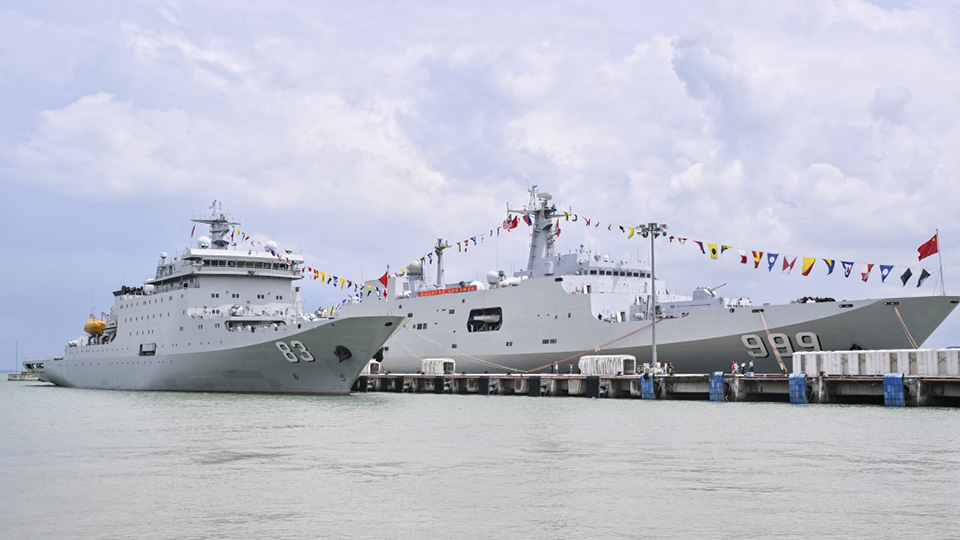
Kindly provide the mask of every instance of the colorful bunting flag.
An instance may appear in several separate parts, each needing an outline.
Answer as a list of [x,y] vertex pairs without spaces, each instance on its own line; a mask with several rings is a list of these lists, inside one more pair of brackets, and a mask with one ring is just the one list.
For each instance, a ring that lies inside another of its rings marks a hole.
[[848,278],[850,275],[852,271],[854,263],[853,262],[841,261],[842,266],[844,270],[844,276]]
[[704,246],[703,242],[699,241],[694,241],[698,246],[700,248],[701,252],[705,254],[707,252],[704,250]]
[[815,263],[816,258],[810,258],[804,257],[802,260],[802,276],[808,276],[812,269]]
[[931,274],[927,271],[925,269],[921,269],[921,273],[918,279],[917,287],[919,288],[922,284]]
[[894,266],[890,265],[882,265],[881,263],[880,267],[881,275],[881,283],[885,282],[885,280],[891,272]]
[[787,256],[783,256],[783,262],[782,273],[786,274],[790,274],[798,257],[794,257],[794,258],[788,262]]
[[870,263],[871,264],[865,263],[862,266],[861,275],[862,273],[862,281],[867,282],[869,277],[869,275],[873,268],[874,264]]
[[777,258],[778,258],[779,254],[775,253],[768,253],[767,255],[768,267],[768,271],[772,272],[772,268],[775,266]]
[[828,267],[828,271],[827,275],[831,275],[834,270],[836,260],[832,259],[822,259]]
[[760,263],[763,258],[763,252],[761,251],[752,251],[753,256],[755,265],[755,269],[759,268]]
[[717,244],[708,244],[709,249],[710,253],[710,257],[713,259],[718,259],[718,248]]
[[912,275],[912,272],[910,268],[907,268],[901,276],[901,280],[904,287],[907,283]]

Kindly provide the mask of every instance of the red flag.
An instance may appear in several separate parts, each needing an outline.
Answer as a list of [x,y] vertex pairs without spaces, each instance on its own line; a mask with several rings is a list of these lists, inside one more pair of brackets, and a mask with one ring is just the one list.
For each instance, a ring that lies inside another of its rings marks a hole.
[[190,237],[193,238],[195,231],[196,226],[194,225],[191,231]]
[[924,244],[918,248],[919,256],[919,260],[923,259],[934,254],[938,253],[938,239],[936,233],[931,239]]
[[388,284],[388,272],[386,272],[383,276],[379,278],[379,282],[383,284],[384,288],[386,288]]
[[561,231],[559,223],[559,219],[557,219],[556,226],[556,236],[559,237],[561,233]]

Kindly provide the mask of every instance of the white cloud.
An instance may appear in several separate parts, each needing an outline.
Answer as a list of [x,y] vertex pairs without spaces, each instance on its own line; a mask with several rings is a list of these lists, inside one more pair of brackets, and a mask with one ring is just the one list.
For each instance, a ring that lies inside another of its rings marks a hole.
[[[153,201],[166,210],[143,216],[144,221],[170,221],[170,208],[191,207],[208,198],[226,199],[267,228],[312,252],[332,255],[345,266],[403,264],[427,251],[437,236],[468,236],[495,226],[504,218],[504,202],[523,203],[528,182],[538,184],[583,215],[629,224],[659,220],[683,235],[762,249],[839,251],[856,260],[889,257],[893,263],[911,263],[914,248],[939,226],[947,248],[960,229],[952,203],[960,194],[960,132],[959,13],[947,2],[790,1],[764,5],[744,2],[697,2],[676,7],[628,2],[539,6],[503,2],[431,5],[410,1],[374,8],[363,2],[344,5],[289,1],[279,3],[215,2],[48,7],[25,3],[0,18],[0,72],[8,82],[0,91],[0,182],[19,190],[41,190],[67,207],[88,201]],[[515,236],[451,262],[450,276],[525,265],[524,248]],[[571,228],[560,240],[566,249],[584,243],[635,255],[644,248],[598,232]],[[689,265],[673,269],[677,289],[714,281],[698,260],[678,258]],[[793,276],[744,284],[762,294],[777,296],[807,285]],[[879,294],[870,284],[847,296]],[[960,278],[947,257],[949,282]]]

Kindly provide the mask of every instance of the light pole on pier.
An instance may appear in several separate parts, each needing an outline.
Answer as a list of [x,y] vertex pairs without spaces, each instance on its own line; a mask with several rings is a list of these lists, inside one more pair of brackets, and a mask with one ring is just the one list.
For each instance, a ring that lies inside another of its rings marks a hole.
[[654,239],[665,234],[667,228],[667,224],[649,223],[650,224],[637,226],[637,229],[644,238],[650,237],[651,243],[650,252],[651,256],[651,336],[652,348],[651,367],[655,368],[657,361],[656,336],[655,332],[657,315],[656,304],[655,262],[655,256]]

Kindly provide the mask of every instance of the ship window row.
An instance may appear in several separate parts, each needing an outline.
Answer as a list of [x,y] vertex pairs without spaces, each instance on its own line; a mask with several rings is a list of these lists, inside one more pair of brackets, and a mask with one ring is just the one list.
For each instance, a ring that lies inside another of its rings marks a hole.
[[[242,296],[238,293],[231,293],[231,298],[238,299]],[[257,294],[256,297],[258,299],[265,299],[267,295],[263,294]],[[220,298],[220,293],[211,293],[211,298]],[[282,300],[283,296],[278,294],[276,297],[277,300]]]
[[616,270],[601,270],[593,269],[588,273],[591,275],[601,275],[623,277],[634,277],[647,278],[650,276],[645,272],[630,271]]
[[[138,301],[119,305],[120,308],[129,308],[141,306],[141,302]],[[146,305],[164,301],[165,300],[162,297],[149,300],[143,300],[142,305]],[[173,297],[171,294],[166,300],[172,301]],[[181,293],[181,299],[183,296]]]
[[261,269],[286,270],[291,267],[285,263],[274,262],[238,261],[231,261],[211,259],[203,259],[203,266],[210,267],[228,267]]
[[557,339],[555,338],[551,338],[547,339],[543,339],[542,341],[542,344],[555,344],[557,343]]
[[[124,318],[123,322],[130,322],[139,321],[147,319],[157,318],[158,316],[162,318],[164,314],[154,314],[147,316],[134,317],[128,318]],[[168,317],[171,317],[169,312],[165,315]]]

